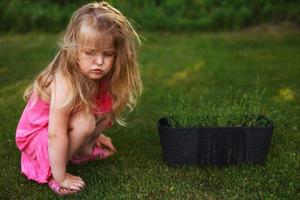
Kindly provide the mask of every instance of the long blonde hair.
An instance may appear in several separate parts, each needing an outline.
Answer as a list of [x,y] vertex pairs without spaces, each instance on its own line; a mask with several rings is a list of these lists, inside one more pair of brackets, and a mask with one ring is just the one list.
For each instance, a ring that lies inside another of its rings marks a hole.
[[49,94],[46,92],[46,88],[54,81],[55,73],[59,70],[64,77],[68,85],[70,91],[63,106],[74,109],[87,109],[89,112],[93,103],[92,98],[96,91],[95,84],[90,80],[83,76],[79,69],[76,53],[76,48],[87,33],[86,28],[95,35],[102,36],[105,34],[112,38],[113,42],[117,51],[112,69],[103,79],[107,82],[108,90],[111,94],[113,98],[113,116],[120,125],[126,125],[121,115],[127,106],[131,111],[135,106],[142,91],[142,83],[140,77],[139,65],[137,61],[137,51],[140,46],[140,40],[138,35],[131,24],[121,12],[105,2],[95,2],[83,6],[74,13],[67,28],[60,45],[60,49],[52,61],[36,78],[33,84],[28,87],[24,93],[24,97],[27,101],[33,92],[44,99],[51,99]]

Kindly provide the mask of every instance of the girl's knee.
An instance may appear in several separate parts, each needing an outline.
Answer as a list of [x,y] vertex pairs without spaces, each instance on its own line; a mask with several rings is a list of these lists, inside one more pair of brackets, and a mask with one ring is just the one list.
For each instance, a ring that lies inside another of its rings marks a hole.
[[77,113],[72,116],[71,116],[69,128],[74,131],[80,134],[85,134],[83,135],[89,136],[93,133],[96,127],[96,121],[94,115],[90,113],[89,114],[81,113]]
[[102,124],[100,124],[104,127],[108,127],[109,123],[110,125],[112,121],[112,113],[105,113],[104,115],[103,113],[103,117]]

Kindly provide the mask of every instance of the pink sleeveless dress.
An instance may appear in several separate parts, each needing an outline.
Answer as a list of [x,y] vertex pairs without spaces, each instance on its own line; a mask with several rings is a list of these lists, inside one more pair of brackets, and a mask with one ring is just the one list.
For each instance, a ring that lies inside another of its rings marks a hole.
[[[17,127],[16,132],[16,144],[18,148],[21,152],[21,171],[29,180],[33,180],[39,183],[47,183],[49,178],[51,177],[51,171],[48,154],[48,133],[49,111],[49,103],[45,101],[33,94],[29,100],[23,112]],[[95,99],[96,103],[96,107],[93,111],[94,114],[100,114],[110,112],[112,111],[112,98],[109,92],[104,92]]]

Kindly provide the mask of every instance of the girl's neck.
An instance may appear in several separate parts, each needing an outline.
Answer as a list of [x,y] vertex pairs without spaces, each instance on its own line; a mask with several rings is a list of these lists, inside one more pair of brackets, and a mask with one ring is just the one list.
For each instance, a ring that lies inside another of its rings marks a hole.
[[101,79],[97,79],[99,80],[94,80],[94,82],[97,86],[98,85],[101,83]]
[[98,96],[101,91],[99,90],[101,90],[103,85],[102,84],[104,80],[102,79],[98,79],[100,80],[94,80],[94,82],[96,89],[96,96]]

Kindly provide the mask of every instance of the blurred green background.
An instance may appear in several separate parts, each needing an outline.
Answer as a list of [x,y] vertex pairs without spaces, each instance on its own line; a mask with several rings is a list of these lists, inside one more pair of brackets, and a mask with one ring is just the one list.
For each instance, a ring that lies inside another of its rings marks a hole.
[[[126,116],[128,127],[116,126],[104,133],[113,139],[114,144],[118,151],[115,156],[104,161],[91,162],[82,166],[68,166],[68,172],[81,176],[88,186],[76,196],[58,197],[45,185],[40,185],[26,179],[20,172],[20,153],[15,146],[15,130],[26,103],[22,98],[23,91],[34,78],[53,58],[58,48],[56,44],[65,28],[73,12],[88,1],[78,0],[73,1],[69,0],[0,0],[0,167],[0,199],[105,199],[109,200],[124,199],[160,199],[164,200],[227,199],[279,199],[300,199],[300,130],[300,28],[300,1],[282,0],[154,0],[129,0],[109,1],[133,22],[138,32],[143,38],[139,59],[144,87],[142,98],[135,110]],[[259,78],[260,88],[267,88],[263,103],[268,102],[267,111],[275,102],[277,106],[272,117],[276,125],[266,165],[260,166],[252,165],[230,166],[222,168],[213,167],[189,166],[174,168],[168,166],[164,163],[156,124],[158,119],[175,108],[180,98],[192,97],[194,101],[204,98],[210,103],[221,100],[224,108],[224,93],[230,88],[237,90],[241,89],[244,94],[254,94]]]
[[[144,30],[169,30],[173,31],[194,30],[237,30],[249,26],[258,25],[264,23],[270,23],[275,24],[287,21],[297,25],[300,24],[300,0],[142,0],[109,0],[108,2],[119,9],[128,17],[134,20],[137,27]],[[38,30],[50,32],[57,32],[64,29],[73,11],[82,5],[91,1],[77,0],[9,0],[0,2],[0,32],[26,32],[34,30]]]

